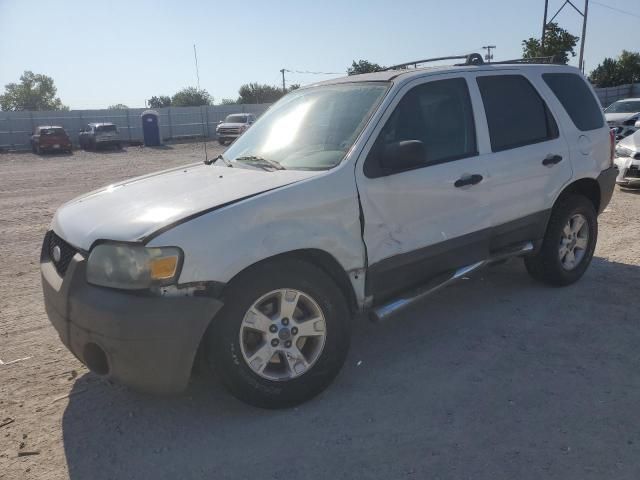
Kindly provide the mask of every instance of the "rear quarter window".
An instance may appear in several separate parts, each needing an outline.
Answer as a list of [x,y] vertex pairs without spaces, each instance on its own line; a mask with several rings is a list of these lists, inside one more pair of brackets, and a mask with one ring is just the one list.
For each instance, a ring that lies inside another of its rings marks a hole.
[[591,91],[584,81],[579,75],[568,73],[547,73],[542,75],[543,79],[556,96],[577,128],[582,131],[587,131],[600,128],[604,125],[602,112]]

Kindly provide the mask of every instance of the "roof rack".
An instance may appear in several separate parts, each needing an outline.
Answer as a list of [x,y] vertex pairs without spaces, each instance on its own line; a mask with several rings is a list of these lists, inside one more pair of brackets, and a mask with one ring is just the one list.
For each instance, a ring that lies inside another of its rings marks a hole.
[[456,59],[463,59],[466,61],[461,65],[480,65],[484,64],[483,58],[480,54],[476,53],[473,53],[465,55],[447,56],[416,60],[395,65],[385,68],[384,71],[402,69],[412,65],[417,65],[418,64],[438,61]]
[[[410,66],[416,66],[423,63],[433,62],[445,60],[464,59],[464,63],[456,64],[456,66],[461,66],[470,65],[475,66],[484,65],[485,63],[482,56],[478,53],[470,53],[472,54],[450,56],[438,57],[411,61],[391,66],[384,69],[384,71],[403,69],[405,69]],[[543,57],[522,58],[495,62],[491,62],[491,64],[551,64],[558,63],[555,56],[547,56]]]
[[545,57],[536,57],[515,59],[495,62],[492,62],[492,64],[551,64],[558,63],[555,56],[547,56]]

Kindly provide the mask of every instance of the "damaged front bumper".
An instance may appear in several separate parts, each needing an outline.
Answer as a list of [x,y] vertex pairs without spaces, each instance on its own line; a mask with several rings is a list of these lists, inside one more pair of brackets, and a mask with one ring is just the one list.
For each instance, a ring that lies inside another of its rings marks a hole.
[[[616,184],[623,186],[640,186],[640,158],[630,157],[616,157],[614,161],[616,166],[618,167],[619,172],[616,178]],[[635,156],[640,156],[640,154],[635,154]]]
[[86,261],[80,252],[74,255],[63,275],[59,274],[47,248],[43,247],[41,257],[41,273],[46,313],[66,347],[92,371],[138,390],[156,393],[175,393],[184,389],[188,383],[195,355],[205,331],[211,320],[223,305],[217,298],[189,296],[160,296],[145,292],[126,291],[94,286],[86,282]]

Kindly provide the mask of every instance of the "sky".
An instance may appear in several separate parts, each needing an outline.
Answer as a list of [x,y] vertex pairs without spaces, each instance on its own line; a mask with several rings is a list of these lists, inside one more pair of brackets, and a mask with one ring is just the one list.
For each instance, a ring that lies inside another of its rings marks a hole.
[[[80,1],[0,0],[0,93],[6,83],[17,81],[24,70],[53,76],[62,102],[74,109],[103,108],[118,103],[141,108],[152,95],[171,95],[181,88],[197,84],[192,45],[197,45],[200,83],[218,102],[223,98],[236,98],[240,84],[252,82],[282,85],[280,69],[334,73],[330,75],[286,72],[286,83],[308,84],[342,75],[354,60],[363,59],[386,65],[423,58],[482,51],[483,45],[496,45],[494,60],[520,58],[522,39],[541,34],[544,0],[372,0],[362,1],[328,0],[273,0],[205,1],[123,0]],[[590,0],[585,52],[586,71],[592,70],[606,56],[615,57],[624,49],[639,51],[640,0]],[[580,36],[582,18],[568,5],[555,21],[575,35]],[[550,17],[565,0],[549,0]],[[585,0],[573,0],[580,9]],[[577,66],[577,56],[571,63]]]

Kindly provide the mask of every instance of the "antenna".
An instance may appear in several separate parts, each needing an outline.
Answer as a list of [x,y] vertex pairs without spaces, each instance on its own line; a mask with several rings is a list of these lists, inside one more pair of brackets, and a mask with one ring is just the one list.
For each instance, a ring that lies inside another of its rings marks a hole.
[[[205,156],[205,164],[209,163],[208,162],[207,142],[208,138],[205,135],[205,129],[204,118],[202,108],[200,105],[201,122],[202,128],[202,132],[203,144]],[[197,45],[193,44],[194,55],[195,65],[197,80],[197,88],[200,92],[200,83],[198,63],[196,46]],[[208,131],[208,124],[207,129]]]

